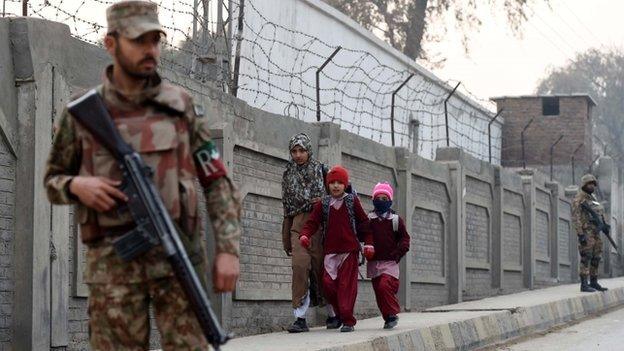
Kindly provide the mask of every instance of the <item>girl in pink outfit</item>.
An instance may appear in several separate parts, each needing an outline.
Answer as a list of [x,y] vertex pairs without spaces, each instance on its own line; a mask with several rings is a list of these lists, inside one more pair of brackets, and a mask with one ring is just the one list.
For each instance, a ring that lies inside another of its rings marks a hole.
[[369,213],[370,227],[373,234],[374,255],[367,263],[367,275],[372,281],[377,303],[385,322],[384,329],[391,329],[397,325],[400,306],[397,297],[399,286],[399,262],[409,249],[410,243],[410,237],[406,230],[404,222],[392,209],[393,189],[388,183],[378,183],[373,190],[373,198],[374,210]]

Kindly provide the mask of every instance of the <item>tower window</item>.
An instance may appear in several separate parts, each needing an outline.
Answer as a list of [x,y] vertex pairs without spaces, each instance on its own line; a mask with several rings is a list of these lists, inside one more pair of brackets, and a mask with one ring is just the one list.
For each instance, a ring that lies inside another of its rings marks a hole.
[[542,100],[542,114],[545,116],[556,116],[560,114],[559,97],[543,97]]

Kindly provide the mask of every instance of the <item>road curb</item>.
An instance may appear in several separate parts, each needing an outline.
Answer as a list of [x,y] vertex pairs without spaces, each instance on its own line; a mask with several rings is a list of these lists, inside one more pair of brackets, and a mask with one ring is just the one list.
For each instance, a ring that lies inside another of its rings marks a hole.
[[[379,351],[402,350],[469,350],[548,330],[554,327],[593,315],[624,303],[624,288],[620,287],[601,293],[593,293],[536,305],[511,309],[504,309],[485,315],[460,321],[426,327],[388,335],[361,342],[320,349],[326,351]],[[436,313],[443,312],[439,310],[429,310],[424,312]],[[462,311],[457,309],[453,311]]]

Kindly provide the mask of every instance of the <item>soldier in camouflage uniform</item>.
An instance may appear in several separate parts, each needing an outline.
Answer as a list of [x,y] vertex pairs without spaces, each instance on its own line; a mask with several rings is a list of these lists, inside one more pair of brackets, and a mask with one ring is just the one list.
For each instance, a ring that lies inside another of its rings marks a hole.
[[[323,264],[322,235],[318,235],[313,240],[309,251],[299,245],[299,234],[311,211],[314,203],[318,202],[326,193],[324,175],[328,173],[328,168],[313,157],[311,140],[305,133],[300,133],[293,136],[289,143],[289,151],[292,158],[283,174],[282,187],[282,198],[284,210],[284,219],[282,231],[283,246],[287,255],[292,257],[292,300],[293,312],[297,320],[286,329],[292,333],[304,332],[309,331],[306,320],[306,313],[309,306],[325,305],[321,289],[322,270]],[[327,328],[332,329],[340,327],[334,312],[330,305],[327,305],[329,317],[326,322]]]
[[[603,245],[598,228],[591,220],[590,214],[582,208],[581,204],[586,203],[604,220],[604,210],[593,194],[598,184],[596,178],[590,174],[586,174],[581,179],[581,186],[572,204],[572,219],[578,237],[580,258],[580,269],[581,291],[586,292],[604,291],[609,290],[600,285],[597,280],[599,265],[601,258]],[[591,282],[586,281],[589,275]]]
[[[198,210],[198,195],[194,179],[199,178],[205,195],[208,213],[213,225],[216,247],[213,270],[213,289],[217,292],[233,291],[239,273],[240,197],[227,175],[210,138],[207,121],[188,93],[179,87],[163,82],[156,72],[163,30],[158,20],[156,4],[144,1],[122,1],[107,8],[108,33],[104,42],[115,63],[106,68],[102,85],[97,87],[122,138],[134,148],[154,171],[153,180],[172,218],[181,228],[181,238],[198,273],[205,281],[207,262]],[[91,349],[96,350],[147,350],[150,330],[148,309],[151,301],[164,350],[206,350],[208,346],[194,314],[159,245],[131,262],[123,262],[114,252],[112,240],[134,226],[129,214],[116,212],[117,204],[127,200],[126,195],[117,188],[120,184],[121,174],[114,158],[66,109],[59,120],[47,166],[44,180],[49,200],[55,204],[75,204],[81,239],[87,246],[84,280],[89,286],[89,326]],[[212,172],[206,171],[206,164],[199,162],[195,154],[199,150],[209,150],[213,156],[208,165]]]

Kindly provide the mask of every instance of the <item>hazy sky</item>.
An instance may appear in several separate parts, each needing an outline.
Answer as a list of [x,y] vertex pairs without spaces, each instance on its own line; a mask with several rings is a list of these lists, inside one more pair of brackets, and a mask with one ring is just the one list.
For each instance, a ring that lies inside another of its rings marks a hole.
[[447,61],[443,68],[432,70],[443,79],[460,80],[469,91],[481,98],[505,95],[517,95],[533,93],[539,79],[545,75],[549,67],[563,65],[579,53],[593,47],[624,47],[624,29],[622,25],[624,13],[624,0],[551,0],[550,7],[541,3],[529,11],[529,21],[523,25],[523,38],[517,38],[513,36],[503,14],[496,15],[489,11],[484,11],[481,29],[471,35],[469,56],[467,58],[458,36],[450,27],[447,36],[442,42],[430,46],[437,51],[442,52]]
[[[547,6],[542,0],[533,0],[539,4],[529,10],[529,21],[524,23],[521,38],[514,36],[509,28],[504,14],[491,9],[485,0],[475,0],[479,3],[482,26],[470,34],[469,53],[467,57],[461,42],[461,34],[450,24],[441,42],[428,44],[428,48],[447,59],[444,67],[432,69],[435,74],[445,80],[461,81],[463,90],[469,91],[478,100],[485,101],[494,96],[529,94],[533,93],[539,79],[545,75],[549,67],[564,65],[578,53],[593,47],[624,48],[624,30],[622,25],[624,13],[624,0],[551,0]],[[104,10],[108,1],[88,0],[88,6],[80,5],[82,1],[70,1],[54,0],[51,4],[62,4],[63,9],[73,14],[78,7],[80,16],[104,24]],[[175,3],[179,10],[190,11],[192,0],[177,0],[170,2],[165,0],[161,3],[171,6]],[[47,6],[47,18],[63,20],[63,14]],[[190,19],[178,12],[175,22],[177,26],[181,23],[190,23]],[[19,2],[8,0],[7,11],[19,11]],[[76,23],[65,17],[66,22],[74,32]],[[42,0],[30,0],[35,8],[41,7]],[[172,33],[170,39],[181,39],[180,35]],[[99,38],[91,36],[93,40]]]

